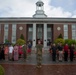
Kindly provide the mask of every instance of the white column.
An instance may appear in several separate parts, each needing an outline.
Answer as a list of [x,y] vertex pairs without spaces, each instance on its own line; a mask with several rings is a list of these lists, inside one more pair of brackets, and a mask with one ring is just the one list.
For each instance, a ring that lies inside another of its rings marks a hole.
[[48,24],[44,23],[44,47],[47,47],[47,25]]
[[36,23],[33,23],[33,47],[37,46],[36,45]]

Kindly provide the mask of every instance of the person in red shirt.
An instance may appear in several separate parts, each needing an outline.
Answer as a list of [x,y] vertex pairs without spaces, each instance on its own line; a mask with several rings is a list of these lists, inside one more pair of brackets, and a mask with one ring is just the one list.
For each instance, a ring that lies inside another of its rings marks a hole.
[[68,52],[69,48],[68,44],[65,44],[64,49],[64,61],[67,61],[68,59]]

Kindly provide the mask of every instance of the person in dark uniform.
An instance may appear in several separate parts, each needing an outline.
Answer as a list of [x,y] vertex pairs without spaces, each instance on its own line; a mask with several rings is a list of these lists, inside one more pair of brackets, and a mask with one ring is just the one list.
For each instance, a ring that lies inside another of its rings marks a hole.
[[69,46],[70,52],[70,61],[73,61],[74,56],[74,52],[75,48],[73,44],[71,44],[70,48]]
[[68,59],[68,53],[69,47],[67,43],[64,47],[64,61],[67,61]]
[[54,43],[51,49],[52,56],[52,60],[55,61],[56,61],[56,56],[57,48],[55,44]]
[[36,46],[36,50],[37,62],[37,68],[41,68],[42,57],[43,47],[40,40],[38,40],[38,44]]

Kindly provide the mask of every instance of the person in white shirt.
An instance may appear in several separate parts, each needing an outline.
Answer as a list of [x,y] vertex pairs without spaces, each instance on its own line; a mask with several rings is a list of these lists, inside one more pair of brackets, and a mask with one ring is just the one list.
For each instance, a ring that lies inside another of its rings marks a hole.
[[13,47],[11,44],[9,47],[9,60],[13,60],[12,59]]

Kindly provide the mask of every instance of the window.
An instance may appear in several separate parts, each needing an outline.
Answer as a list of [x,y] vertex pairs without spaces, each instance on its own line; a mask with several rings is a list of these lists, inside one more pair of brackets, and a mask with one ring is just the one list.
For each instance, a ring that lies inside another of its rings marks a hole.
[[10,25],[6,24],[4,26],[4,43],[6,39],[7,41],[8,39],[8,30],[9,26]]
[[32,41],[33,31],[33,27],[34,26],[30,25],[28,27],[28,41]]
[[64,39],[68,39],[68,25],[66,23],[64,26]]
[[72,39],[76,40],[76,24],[73,24],[72,27]]
[[39,24],[38,26],[37,24],[37,39],[41,39],[42,41],[42,33],[43,25]]
[[52,41],[52,29],[51,25],[47,25],[47,46],[51,46],[50,45]]
[[13,24],[12,27],[12,43],[16,43],[16,24]]

